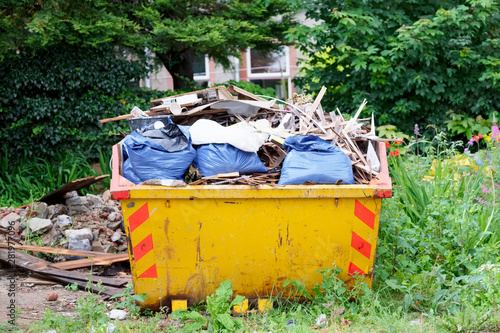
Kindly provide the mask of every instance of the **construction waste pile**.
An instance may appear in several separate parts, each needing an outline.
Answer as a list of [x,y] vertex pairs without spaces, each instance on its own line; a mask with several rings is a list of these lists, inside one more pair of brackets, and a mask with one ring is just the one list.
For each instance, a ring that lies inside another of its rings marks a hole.
[[199,185],[267,185],[271,186],[333,184],[339,185],[358,184],[368,184],[380,172],[380,162],[375,141],[383,141],[374,134],[373,118],[358,119],[366,104],[365,100],[351,119],[345,119],[338,109],[327,113],[322,109],[320,102],[326,91],[324,86],[314,101],[310,96],[294,94],[290,100],[281,101],[273,97],[258,96],[232,85],[228,87],[221,86],[151,101],[151,109],[145,112],[135,107],[130,114],[101,120],[100,123],[128,119],[132,132],[120,142],[123,176],[135,184],[161,185],[177,187]]

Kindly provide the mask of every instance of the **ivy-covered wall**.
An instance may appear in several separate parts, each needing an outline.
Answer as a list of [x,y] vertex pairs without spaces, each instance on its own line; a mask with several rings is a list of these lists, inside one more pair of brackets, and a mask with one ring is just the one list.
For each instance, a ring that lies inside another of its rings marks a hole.
[[118,130],[128,130],[128,123],[124,121],[109,123],[102,125],[97,120],[123,114],[129,111],[136,105],[144,109],[148,109],[150,99],[158,98],[172,93],[160,92],[147,89],[133,88],[133,80],[137,80],[147,72],[147,68],[139,61],[128,60],[123,54],[111,46],[103,46],[98,48],[69,45],[61,45],[33,53],[20,54],[16,59],[6,60],[0,63],[0,138],[2,155],[7,152],[10,161],[15,161],[17,156],[53,157],[57,152],[68,150],[79,150],[92,159],[98,157],[98,148],[107,147],[120,140]]

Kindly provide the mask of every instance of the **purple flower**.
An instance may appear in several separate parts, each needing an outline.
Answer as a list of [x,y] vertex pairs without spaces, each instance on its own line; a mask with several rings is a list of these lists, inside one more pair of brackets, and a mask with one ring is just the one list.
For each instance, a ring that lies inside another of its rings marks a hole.
[[469,148],[465,148],[464,151],[465,152],[469,151]]
[[468,141],[467,145],[471,146],[473,145],[475,144],[473,143],[477,141],[473,138],[472,138]]
[[499,127],[498,125],[494,125],[492,128],[492,138],[494,139],[498,137],[500,138],[500,134]]
[[492,193],[492,191],[487,189],[487,187],[481,184],[480,185],[480,186],[483,192],[484,193],[489,194],[487,193]]
[[414,130],[414,134],[418,136],[419,135],[420,135],[419,131],[419,127],[418,124],[415,124]]

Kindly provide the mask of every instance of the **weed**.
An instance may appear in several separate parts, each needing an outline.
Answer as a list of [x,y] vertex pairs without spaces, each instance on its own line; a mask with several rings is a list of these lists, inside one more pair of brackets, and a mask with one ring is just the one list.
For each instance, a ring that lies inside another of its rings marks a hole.
[[242,327],[242,322],[238,319],[231,318],[230,311],[233,306],[242,303],[246,298],[238,295],[230,302],[233,294],[231,281],[227,280],[221,282],[218,288],[213,295],[207,296],[206,307],[208,318],[195,311],[182,310],[182,309],[177,310],[172,313],[172,318],[179,319],[184,322],[183,330],[189,332],[198,331],[205,328],[212,332],[219,332],[223,330],[233,331]]
[[125,308],[129,310],[130,315],[134,316],[138,316],[140,312],[141,306],[136,305],[136,302],[143,303],[147,297],[147,294],[143,293],[138,295],[134,295],[134,286],[132,283],[128,283],[125,288],[123,293],[116,294],[110,297],[110,299],[123,298],[125,299],[116,305],[115,304],[115,308]]

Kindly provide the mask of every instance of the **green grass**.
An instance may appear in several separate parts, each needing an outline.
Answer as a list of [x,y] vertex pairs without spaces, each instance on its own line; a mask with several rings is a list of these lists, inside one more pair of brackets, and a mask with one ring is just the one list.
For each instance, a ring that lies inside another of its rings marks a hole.
[[[10,162],[6,153],[2,158],[0,164],[0,207],[11,206],[21,206],[35,201],[54,190],[73,180],[90,176],[97,176],[98,174],[91,166],[85,158],[83,153],[77,151],[73,152],[68,151],[60,153],[52,160],[47,160],[39,158],[32,158],[25,156],[14,163]],[[110,173],[109,164],[110,154],[104,151],[100,151],[100,158],[99,162],[103,173]],[[85,193],[97,191],[97,187],[94,185],[89,188],[81,191]],[[109,178],[103,185],[109,187]]]

